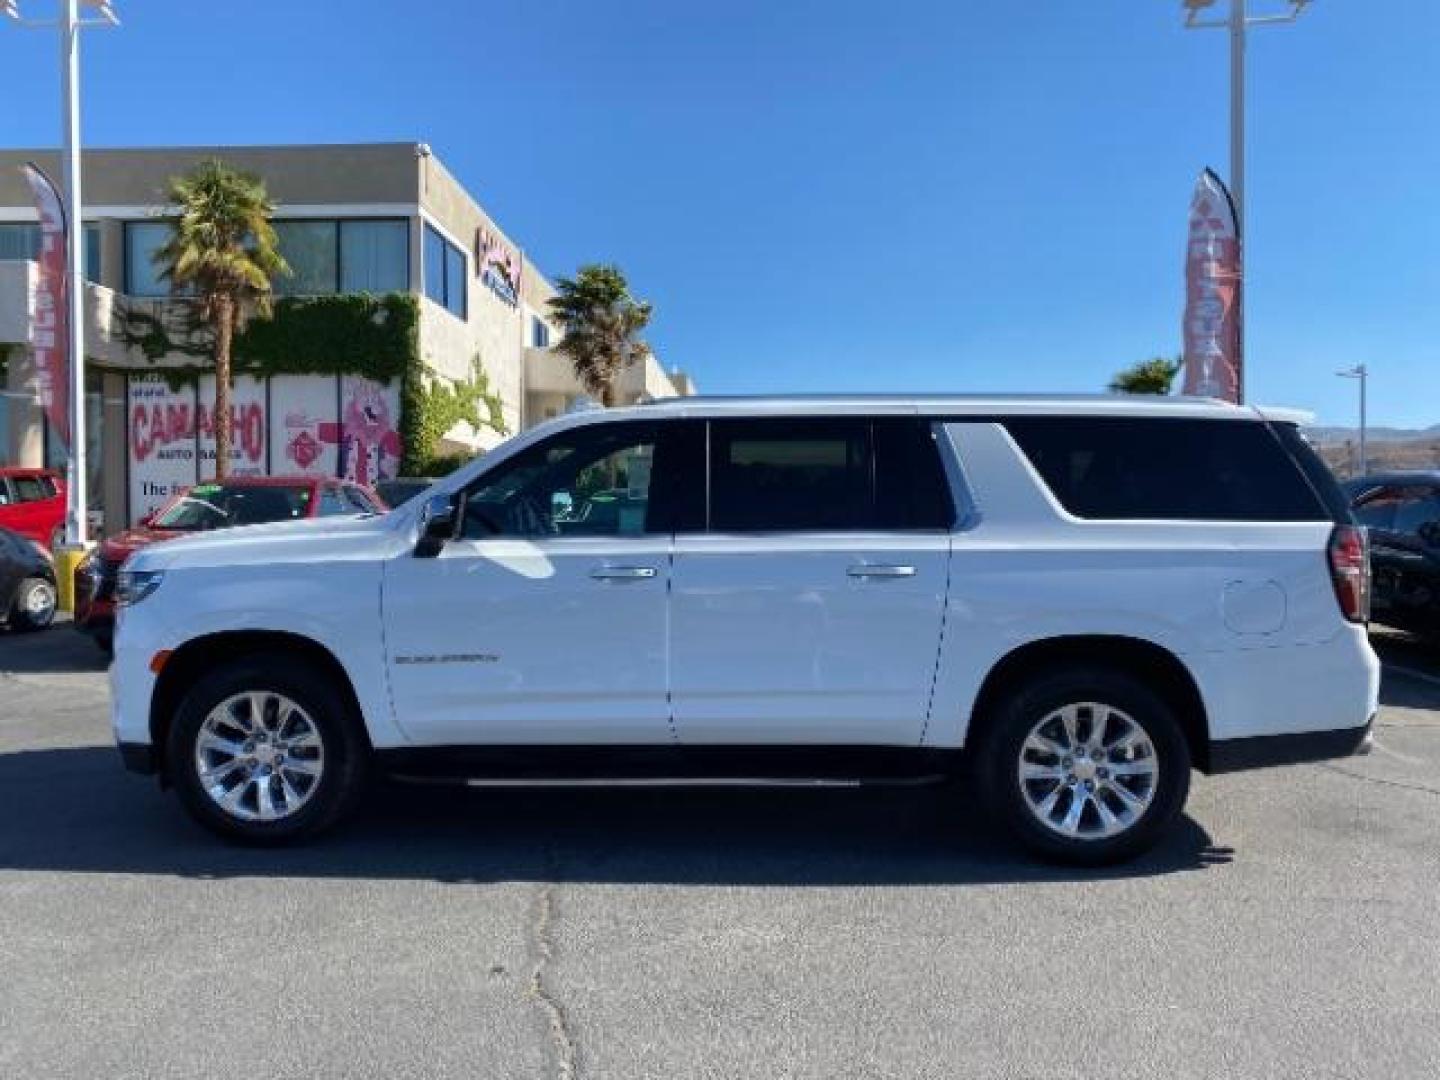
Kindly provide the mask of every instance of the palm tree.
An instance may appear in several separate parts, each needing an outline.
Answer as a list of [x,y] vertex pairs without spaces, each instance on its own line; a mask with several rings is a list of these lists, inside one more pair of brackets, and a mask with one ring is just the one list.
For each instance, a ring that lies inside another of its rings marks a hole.
[[616,383],[622,371],[634,362],[643,360],[651,351],[640,335],[652,318],[652,305],[633,296],[623,272],[616,265],[592,265],[581,266],[574,279],[561,277],[556,281],[557,295],[547,302],[565,334],[555,348],[570,360],[576,376],[584,387],[608,407],[614,404]]
[[1118,373],[1107,386],[1111,393],[1165,395],[1169,393],[1174,379],[1181,369],[1183,361],[1178,357],[1171,359],[1158,356],[1138,363]]
[[278,251],[276,235],[270,221],[274,208],[259,176],[234,170],[215,158],[201,163],[191,173],[171,179],[168,200],[179,208],[168,241],[153,254],[161,279],[169,283],[172,294],[189,293],[199,317],[212,331],[216,385],[213,417],[217,478],[224,478],[229,472],[232,439],[230,406],[232,345],[236,332],[250,314],[270,314],[273,278],[291,271]]

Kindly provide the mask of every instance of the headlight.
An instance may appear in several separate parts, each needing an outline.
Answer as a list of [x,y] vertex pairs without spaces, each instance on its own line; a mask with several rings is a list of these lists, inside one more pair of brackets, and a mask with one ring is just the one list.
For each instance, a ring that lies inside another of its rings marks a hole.
[[146,571],[121,569],[116,576],[114,597],[117,604],[123,606],[137,604],[153,593],[160,585],[164,576],[163,571]]

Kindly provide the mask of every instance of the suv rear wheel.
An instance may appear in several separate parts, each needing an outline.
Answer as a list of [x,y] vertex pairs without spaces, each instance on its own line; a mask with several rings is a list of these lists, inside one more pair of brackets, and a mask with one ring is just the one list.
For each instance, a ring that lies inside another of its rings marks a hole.
[[1128,859],[1152,846],[1180,815],[1188,792],[1191,763],[1186,740],[1172,708],[1144,684],[1123,673],[1102,668],[1078,667],[1042,677],[1010,693],[987,719],[975,761],[981,795],[991,813],[1003,821],[1029,848],[1058,861],[1095,865]]
[[176,714],[167,745],[168,769],[186,809],[202,824],[228,838],[254,843],[281,843],[311,835],[334,823],[358,798],[366,775],[367,749],[358,721],[341,689],[310,667],[277,655],[246,657],[203,674],[184,698]]

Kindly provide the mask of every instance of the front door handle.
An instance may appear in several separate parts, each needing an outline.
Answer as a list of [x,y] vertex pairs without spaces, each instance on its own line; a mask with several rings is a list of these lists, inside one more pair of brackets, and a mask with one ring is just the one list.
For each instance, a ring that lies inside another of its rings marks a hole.
[[895,564],[859,564],[850,566],[847,572],[850,577],[859,578],[907,578],[916,576],[916,569],[913,565]]
[[591,570],[590,577],[596,580],[635,580],[652,579],[658,574],[654,567],[642,566],[600,566]]

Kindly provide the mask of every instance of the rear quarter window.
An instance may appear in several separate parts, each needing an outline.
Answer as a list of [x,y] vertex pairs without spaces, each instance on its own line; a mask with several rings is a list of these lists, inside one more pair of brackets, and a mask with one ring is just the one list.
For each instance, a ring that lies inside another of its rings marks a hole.
[[1334,519],[1307,476],[1270,424],[1248,420],[1201,420],[1129,417],[1023,417],[1004,420],[1004,425],[1060,504],[1074,517],[1104,520],[1329,521]]

